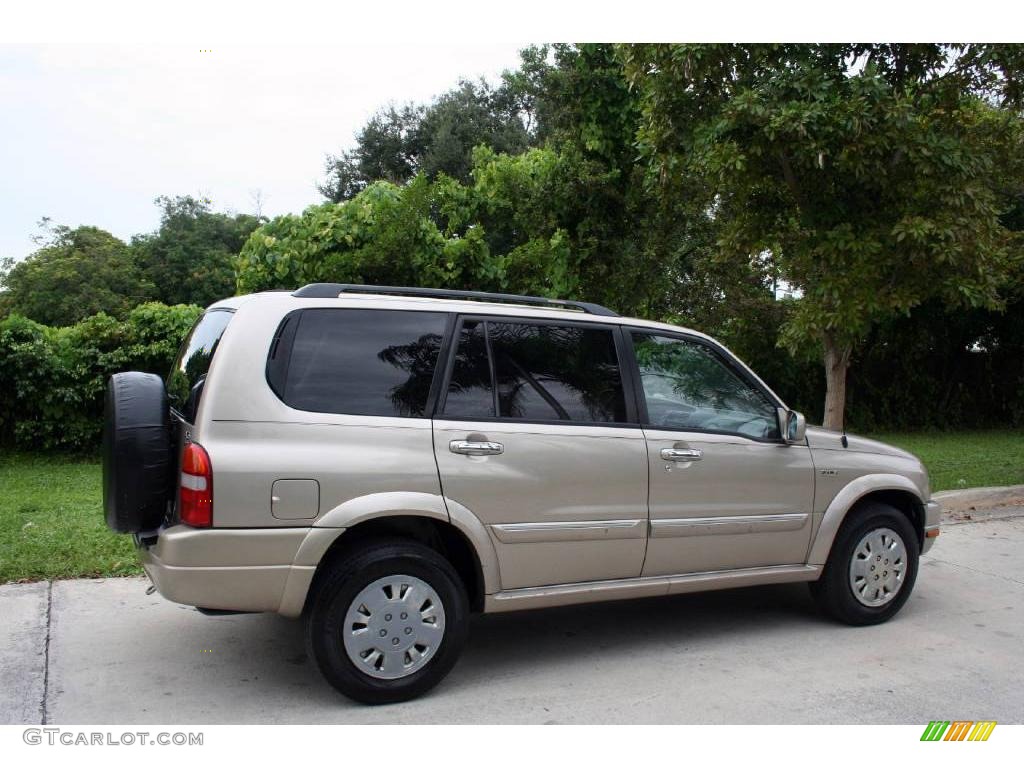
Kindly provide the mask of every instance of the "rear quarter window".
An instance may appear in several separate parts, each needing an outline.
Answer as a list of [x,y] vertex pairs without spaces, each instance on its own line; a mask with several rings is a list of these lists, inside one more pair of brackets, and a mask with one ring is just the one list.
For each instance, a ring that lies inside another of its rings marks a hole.
[[233,316],[233,312],[229,310],[212,310],[203,314],[197,321],[183,343],[166,381],[169,404],[190,422],[194,420],[198,407],[204,381],[223,334]]
[[301,310],[286,317],[279,329],[267,361],[267,380],[280,399],[291,407],[306,411],[355,415],[417,418],[426,416],[427,403],[447,323],[446,313],[326,308]]

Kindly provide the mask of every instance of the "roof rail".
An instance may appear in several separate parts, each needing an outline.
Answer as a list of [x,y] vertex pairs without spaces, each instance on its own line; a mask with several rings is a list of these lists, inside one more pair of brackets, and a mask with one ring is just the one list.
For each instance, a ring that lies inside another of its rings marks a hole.
[[359,293],[447,299],[472,300],[501,303],[510,303],[530,305],[559,309],[572,309],[595,315],[615,317],[617,313],[601,305],[592,303],[524,295],[458,290],[411,287],[380,286],[333,283],[312,283],[294,291],[292,295],[299,298],[337,298],[343,293]]

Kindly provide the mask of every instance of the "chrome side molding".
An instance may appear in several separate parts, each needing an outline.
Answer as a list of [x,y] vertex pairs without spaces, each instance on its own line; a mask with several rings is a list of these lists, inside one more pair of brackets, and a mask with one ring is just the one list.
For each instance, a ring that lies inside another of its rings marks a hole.
[[674,537],[796,531],[804,528],[810,516],[808,513],[788,513],[782,514],[696,518],[661,519],[650,521],[651,533],[652,538],[665,538]]
[[508,544],[523,543],[627,539],[644,538],[646,533],[645,519],[628,519],[624,520],[568,521],[498,524],[490,526],[499,542]]

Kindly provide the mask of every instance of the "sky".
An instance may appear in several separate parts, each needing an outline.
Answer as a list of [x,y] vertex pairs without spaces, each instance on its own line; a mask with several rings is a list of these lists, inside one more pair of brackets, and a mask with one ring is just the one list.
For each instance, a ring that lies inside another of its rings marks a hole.
[[352,146],[354,134],[376,109],[391,102],[425,101],[453,86],[460,77],[497,79],[503,70],[516,67],[521,44],[366,45],[230,48],[0,45],[0,257],[22,258],[37,247],[32,240],[42,216],[67,226],[96,225],[123,239],[156,229],[160,214],[153,201],[158,195],[201,195],[211,199],[215,209],[254,213],[258,193],[264,216],[299,211],[322,200],[315,185],[323,179],[325,156]]

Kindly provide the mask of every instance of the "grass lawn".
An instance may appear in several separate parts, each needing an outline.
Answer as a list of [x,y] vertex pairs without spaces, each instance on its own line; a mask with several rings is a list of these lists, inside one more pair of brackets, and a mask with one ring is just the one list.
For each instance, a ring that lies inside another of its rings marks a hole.
[[902,433],[874,434],[869,437],[892,444],[909,451],[919,457],[928,469],[932,490],[937,491],[973,487],[1000,486],[1024,484],[1024,431],[1000,430],[989,431]]
[[[129,536],[112,534],[105,526],[101,504],[101,470],[97,459],[14,454],[0,456],[0,584],[8,581],[135,574],[141,572]],[[983,431],[951,433],[897,433],[871,436],[918,454],[930,471],[933,491],[967,487],[1024,484],[1024,433],[1007,431]]]
[[0,583],[16,580],[121,575],[141,573],[130,536],[114,534],[106,528],[102,511],[100,462],[95,459],[0,454]]

